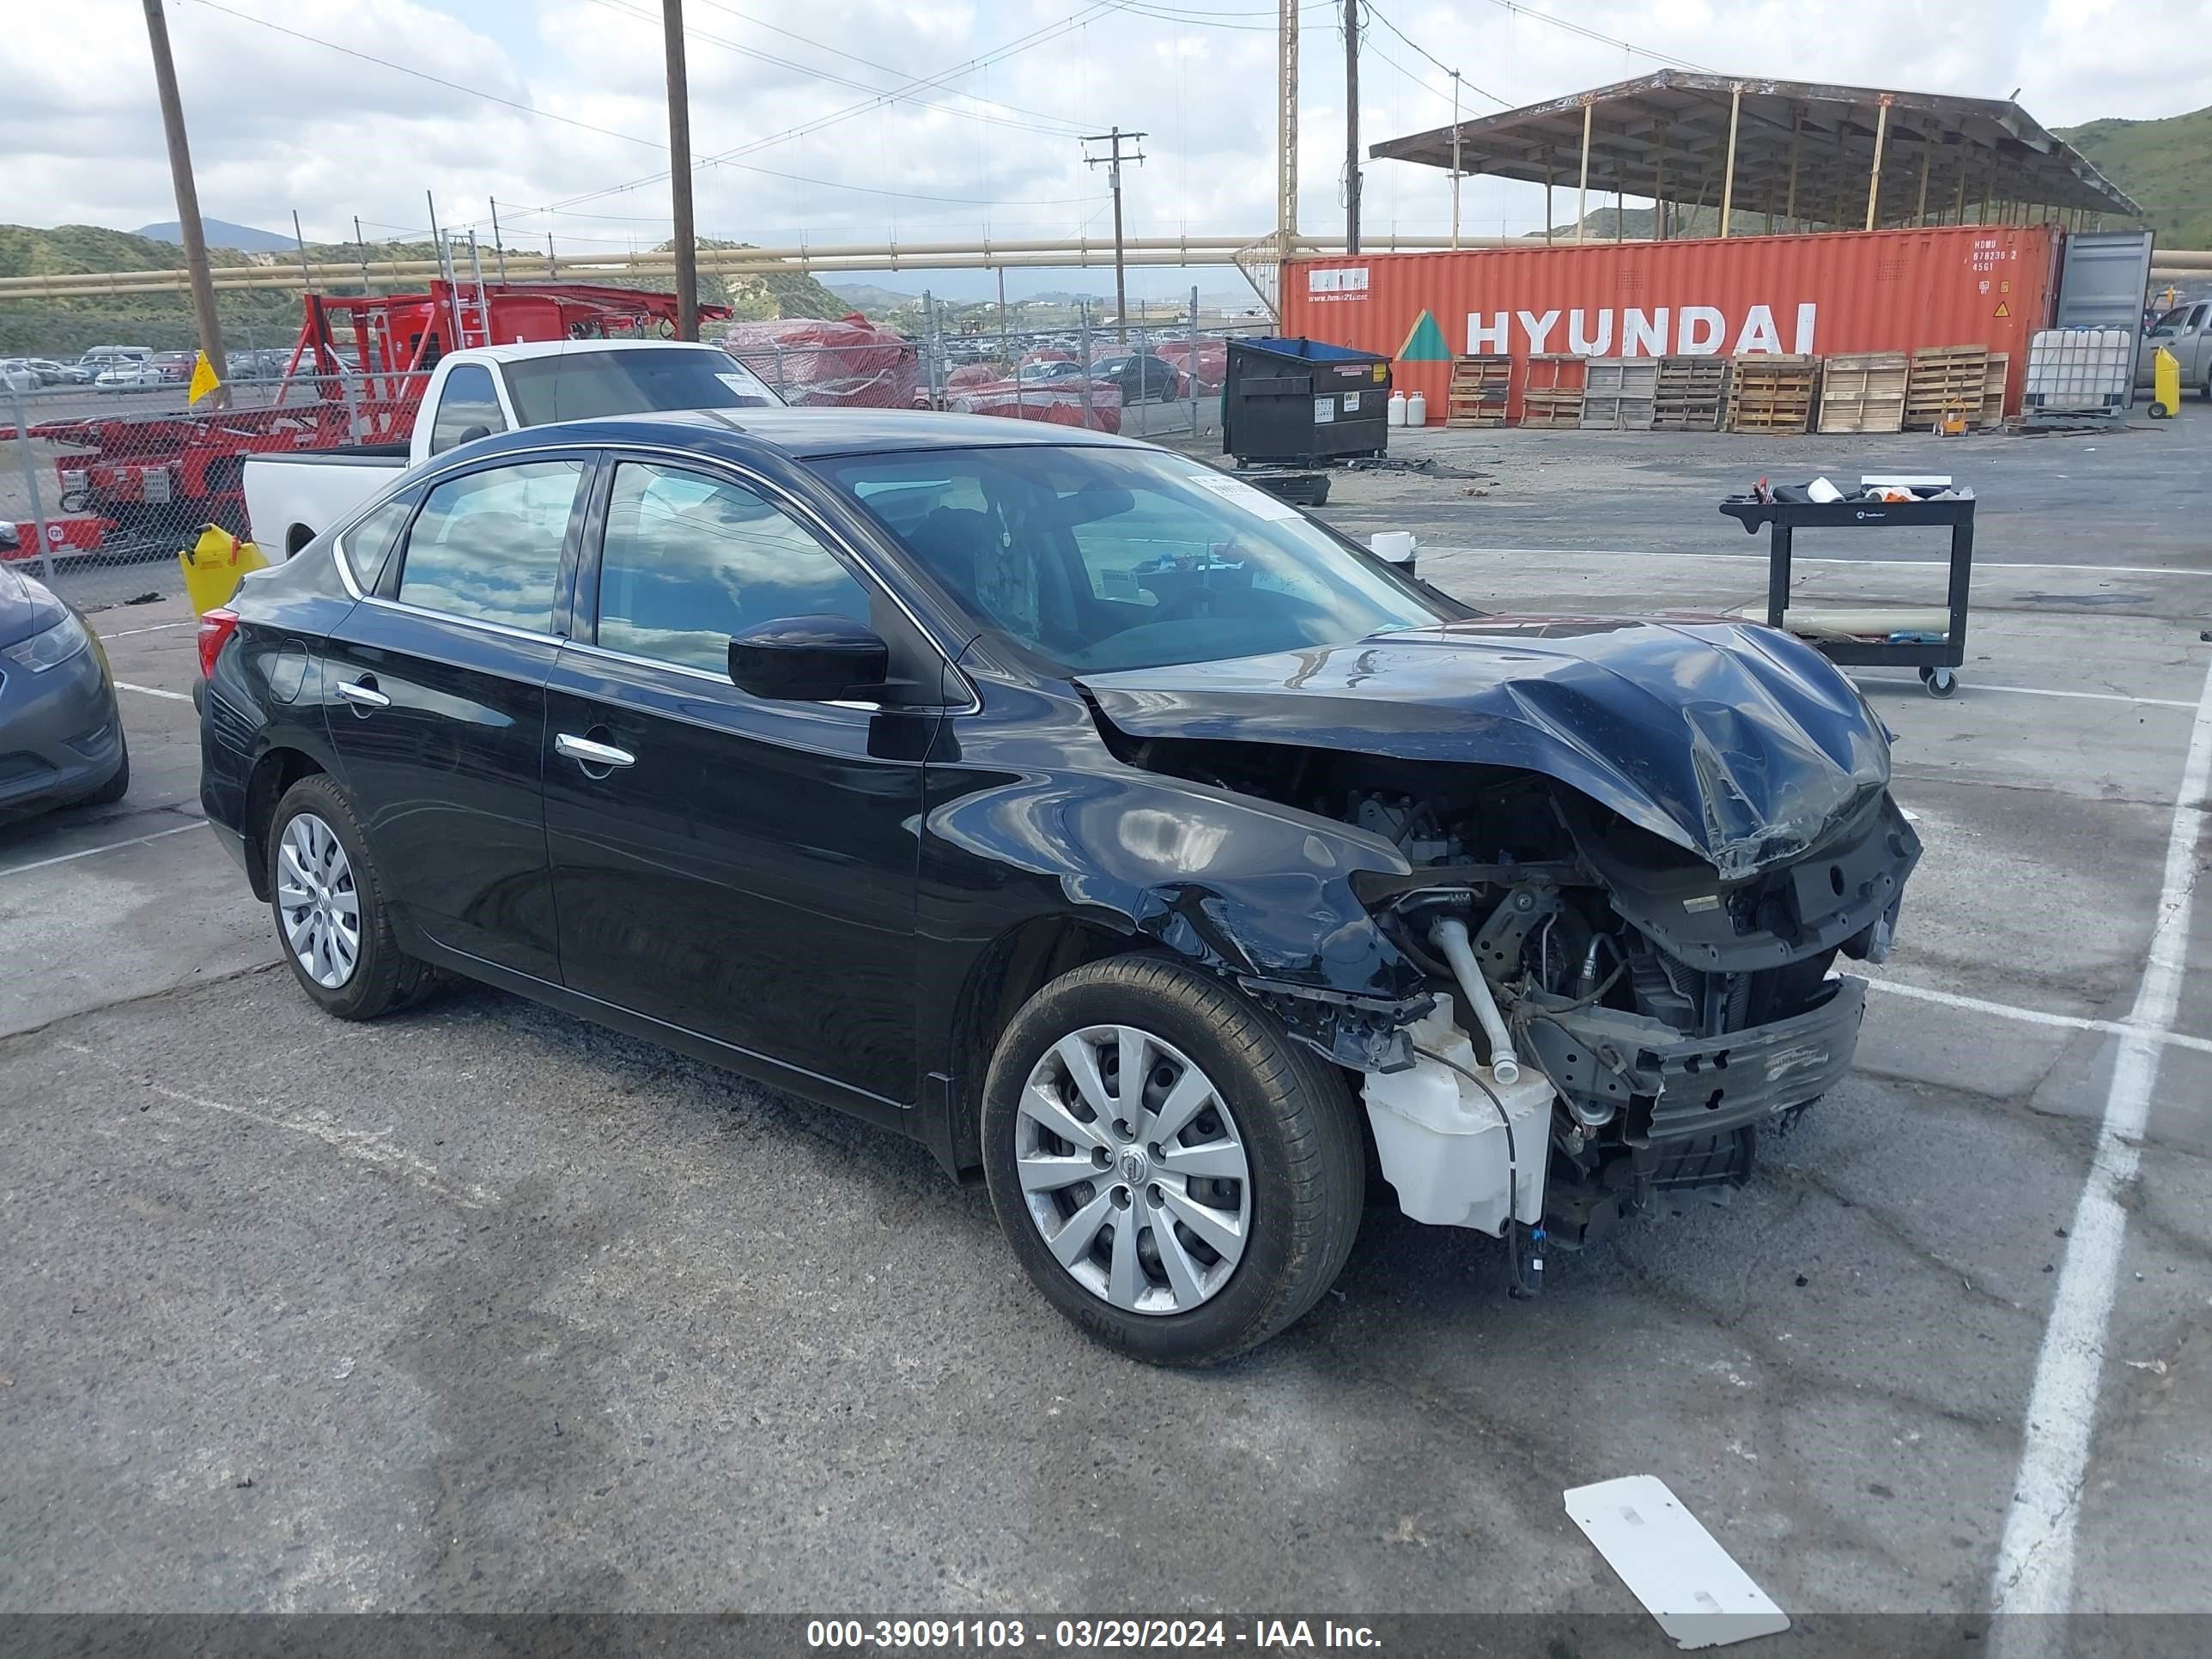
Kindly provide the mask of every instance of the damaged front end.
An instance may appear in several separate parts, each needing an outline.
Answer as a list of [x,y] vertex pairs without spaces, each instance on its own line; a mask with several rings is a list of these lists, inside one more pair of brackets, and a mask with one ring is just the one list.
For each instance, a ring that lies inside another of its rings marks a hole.
[[[1785,1121],[1829,1090],[1850,1069],[1863,1009],[1865,981],[1830,971],[1838,957],[1879,961],[1887,953],[1919,842],[1886,791],[1875,791],[1796,858],[1730,882],[1672,846],[1572,797],[1554,796],[1559,827],[1573,851],[1534,872],[1517,863],[1429,866],[1370,895],[1384,931],[1460,992],[1462,1006],[1496,1006],[1500,1030],[1467,1022],[1493,1087],[1498,1073],[1534,1073],[1553,1100],[1545,1223],[1562,1244],[1581,1243],[1660,1192],[1738,1186],[1749,1177],[1760,1125]],[[1370,1105],[1395,1101],[1402,1086],[1386,1076],[1369,1079]],[[1449,946],[1463,930],[1470,948],[1455,966]]]
[[[1445,696],[1433,657],[1408,698],[1367,714],[1368,699],[1392,692],[1389,657],[1415,659],[1424,641],[1344,653],[1349,679],[1304,663],[1294,698],[1259,695],[1257,659],[1242,684],[1174,690],[1128,677],[1091,688],[1119,753],[1135,763],[1337,819],[1391,843],[1406,869],[1353,872],[1350,884],[1382,934],[1424,975],[1431,1002],[1321,1008],[1305,987],[1271,1003],[1295,1032],[1364,1075],[1364,1090],[1383,1170],[1413,1218],[1510,1234],[1512,1223],[1544,1225],[1561,1245],[1583,1243],[1662,1192],[1740,1186],[1750,1175],[1760,1126],[1786,1122],[1849,1070],[1863,1009],[1864,981],[1831,973],[1837,958],[1882,959],[1920,844],[1888,793],[1887,738],[1854,690],[1828,665],[1804,666],[1790,641],[1720,642],[1711,631],[1668,629],[1668,672],[1625,672],[1623,644],[1592,674],[1594,649],[1520,654],[1541,667]],[[1290,736],[1291,715],[1312,711],[1317,693],[1341,724],[1327,749]]]

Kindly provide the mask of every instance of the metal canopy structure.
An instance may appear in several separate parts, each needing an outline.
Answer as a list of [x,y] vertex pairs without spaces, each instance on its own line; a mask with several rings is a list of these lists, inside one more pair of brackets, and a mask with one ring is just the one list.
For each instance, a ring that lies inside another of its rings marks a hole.
[[[1584,220],[1591,190],[1717,211],[1719,234],[1742,234],[1741,215],[1764,214],[1769,228],[1850,228],[2044,217],[2067,211],[2141,217],[2141,209],[2078,153],[2010,101],[1668,70],[1376,144],[1370,156],[1577,189]],[[1658,234],[1682,221],[1678,209],[1658,216]]]

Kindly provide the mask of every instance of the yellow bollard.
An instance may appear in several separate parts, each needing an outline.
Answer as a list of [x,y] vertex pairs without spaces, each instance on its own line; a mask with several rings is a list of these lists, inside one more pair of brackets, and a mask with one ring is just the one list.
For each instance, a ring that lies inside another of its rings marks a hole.
[[204,525],[194,546],[177,554],[193,610],[199,616],[226,603],[235,592],[244,574],[268,564],[254,543],[242,541],[214,524]]

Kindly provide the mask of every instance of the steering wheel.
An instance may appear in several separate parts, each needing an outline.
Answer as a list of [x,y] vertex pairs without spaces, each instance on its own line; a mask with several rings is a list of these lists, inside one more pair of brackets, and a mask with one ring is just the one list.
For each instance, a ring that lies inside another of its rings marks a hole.
[[1189,619],[1202,613],[1210,613],[1217,601],[1224,596],[1220,589],[1199,582],[1158,606],[1152,619],[1155,623],[1174,622]]

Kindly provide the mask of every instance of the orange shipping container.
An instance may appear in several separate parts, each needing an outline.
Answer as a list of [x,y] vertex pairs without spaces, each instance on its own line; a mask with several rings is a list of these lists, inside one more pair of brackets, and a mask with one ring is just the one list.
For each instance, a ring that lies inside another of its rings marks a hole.
[[1282,331],[1392,356],[1395,386],[1426,392],[1432,421],[1441,421],[1453,355],[1506,352],[1516,357],[1514,418],[1529,356],[1546,352],[1599,356],[1850,353],[1978,343],[2009,355],[2005,409],[2018,410],[2030,336],[2048,324],[2055,289],[2060,234],[2046,227],[1965,227],[1698,240],[1663,243],[1592,243],[1302,260],[1282,268]]

